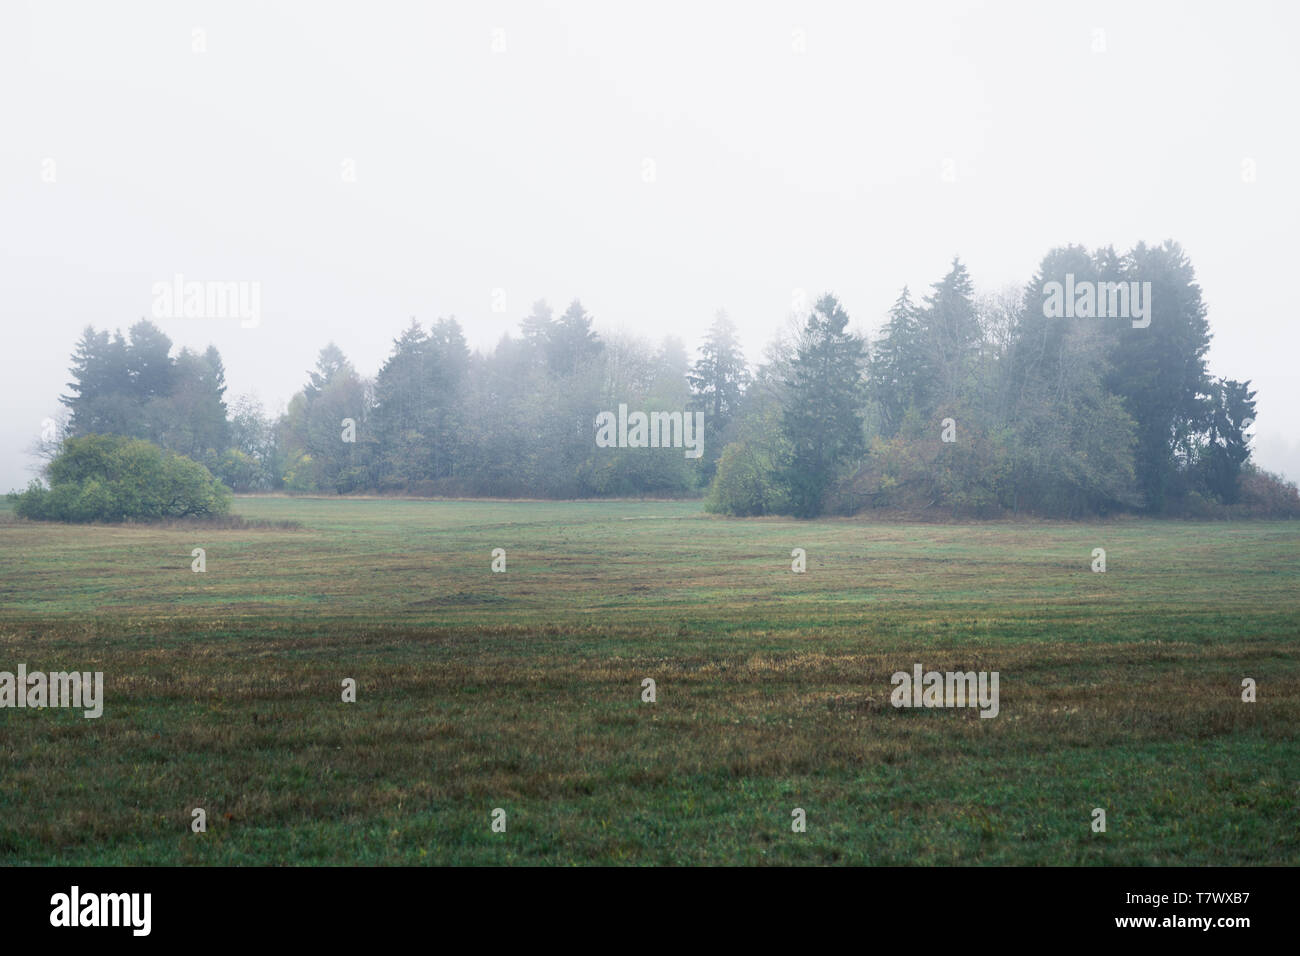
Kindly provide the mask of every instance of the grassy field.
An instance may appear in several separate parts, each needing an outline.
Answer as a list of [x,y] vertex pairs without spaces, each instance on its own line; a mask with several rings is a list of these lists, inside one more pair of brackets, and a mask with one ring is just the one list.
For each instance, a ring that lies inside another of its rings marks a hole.
[[[250,518],[300,521],[301,528],[72,527],[18,522],[0,508],[0,669],[104,671],[105,715],[96,721],[67,710],[0,709],[0,862],[11,864],[650,864],[1300,864],[1296,808],[1300,790],[1300,523],[1047,522],[941,525],[717,519],[690,502],[455,502],[238,498],[235,511]],[[894,709],[889,675],[918,663],[928,670],[999,670],[1001,714],[986,720],[970,709]],[[208,833],[190,832],[193,807],[207,810]],[[807,573],[791,573],[791,549],[807,549]],[[1258,681],[1258,703],[1241,702],[1242,678]],[[341,702],[342,679],[358,681],[358,702]],[[1107,832],[1091,832],[1092,808],[1107,810]],[[492,549],[506,549],[507,572],[491,573]],[[1089,570],[1095,547],[1106,549],[1107,573]],[[807,811],[807,833],[791,832],[793,808]],[[657,702],[640,701],[644,677],[657,681]],[[206,572],[191,572],[193,548],[206,549]],[[506,832],[491,832],[492,809],[506,810]]]

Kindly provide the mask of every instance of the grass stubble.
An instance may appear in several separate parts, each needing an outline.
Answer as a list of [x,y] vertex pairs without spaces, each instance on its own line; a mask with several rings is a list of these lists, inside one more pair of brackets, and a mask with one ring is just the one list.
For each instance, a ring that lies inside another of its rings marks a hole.
[[[712,519],[691,502],[443,502],[241,497],[230,525],[74,527],[0,521],[0,670],[103,670],[107,700],[100,720],[63,710],[0,710],[0,863],[57,865],[318,864],[915,864],[1296,865],[1300,758],[1295,739],[1300,716],[1300,528],[1293,523],[1053,522],[942,524]],[[981,720],[976,709],[894,709],[889,675],[917,663],[927,670],[999,671],[1000,716]],[[1092,548],[1107,549],[1107,573],[1090,571]],[[790,550],[807,550],[807,573],[792,574]],[[1258,681],[1257,703],[1241,701],[1242,678]],[[357,703],[341,702],[342,679],[358,681]],[[206,809],[208,832],[190,832],[194,807]],[[192,548],[206,549],[207,572],[190,571]],[[793,808],[807,811],[807,833],[791,832]],[[506,573],[490,572],[495,547],[507,552]],[[1094,807],[1106,809],[1107,832],[1091,831]],[[492,832],[490,812],[506,810],[506,833]],[[640,700],[645,677],[656,680],[656,703]]]

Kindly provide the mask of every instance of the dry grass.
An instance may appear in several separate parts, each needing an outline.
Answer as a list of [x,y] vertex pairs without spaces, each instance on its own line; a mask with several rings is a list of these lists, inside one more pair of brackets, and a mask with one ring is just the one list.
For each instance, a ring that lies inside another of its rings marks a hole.
[[[1057,524],[938,526],[726,521],[701,517],[693,504],[540,504],[254,500],[238,503],[251,519],[301,521],[302,529],[191,528],[0,528],[0,668],[104,670],[108,699],[100,721],[61,711],[0,711],[0,860],[12,863],[916,863],[1291,864],[1300,861],[1294,818],[1300,771],[1295,735],[1300,722],[1300,531],[1286,525]],[[890,675],[919,661],[928,670],[999,670],[1001,715],[981,720],[974,710],[898,710],[889,705]],[[1108,548],[1108,574],[1087,571],[1092,546]],[[789,573],[790,548],[808,549],[808,574]],[[188,550],[207,547],[209,572],[190,573]],[[207,808],[209,833],[189,832],[190,809]],[[490,574],[491,548],[507,548],[508,573]],[[1241,703],[1241,677],[1259,681],[1258,703]],[[492,808],[508,810],[507,834],[489,831]],[[790,832],[792,808],[808,810],[808,833]],[[358,703],[340,702],[343,678],[359,681]],[[1108,811],[1107,834],[1088,829],[1096,806]],[[658,702],[640,702],[642,678],[656,679]]]

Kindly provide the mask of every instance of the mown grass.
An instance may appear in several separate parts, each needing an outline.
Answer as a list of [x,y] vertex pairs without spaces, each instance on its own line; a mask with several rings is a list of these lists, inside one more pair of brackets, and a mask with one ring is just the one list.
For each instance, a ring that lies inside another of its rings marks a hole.
[[[1297,864],[1296,802],[1300,792],[1300,526],[1293,523],[1046,522],[939,525],[716,519],[689,502],[462,502],[241,498],[235,509],[258,527],[80,527],[0,521],[0,670],[104,670],[107,701],[98,721],[62,710],[0,710],[0,862],[68,864],[476,863]],[[999,670],[1001,715],[981,720],[974,710],[898,710],[889,705],[890,675],[920,662],[929,670]],[[209,832],[190,833],[191,808],[207,809]],[[1242,677],[1258,680],[1258,703],[1240,701]],[[808,573],[792,574],[790,550],[807,549]],[[358,703],[340,702],[343,678],[358,680]],[[1107,549],[1107,573],[1089,570],[1093,547]],[[1092,808],[1107,809],[1107,833],[1090,831]],[[808,832],[790,832],[794,807],[807,810]],[[640,702],[643,678],[657,681],[657,703]],[[207,572],[190,571],[192,548],[206,549]],[[490,572],[495,547],[507,550],[507,573]],[[490,831],[494,807],[507,810],[507,832]]]

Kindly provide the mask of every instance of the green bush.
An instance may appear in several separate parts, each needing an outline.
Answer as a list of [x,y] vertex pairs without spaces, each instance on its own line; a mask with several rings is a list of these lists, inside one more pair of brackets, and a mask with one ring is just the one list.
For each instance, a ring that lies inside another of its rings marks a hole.
[[263,463],[247,453],[235,448],[230,448],[224,452],[211,470],[224,484],[236,491],[244,492],[269,489],[271,485],[271,477]]
[[1286,480],[1283,476],[1266,471],[1251,463],[1247,463],[1242,469],[1239,476],[1238,502],[1229,509],[1231,515],[1239,515],[1263,518],[1300,518],[1300,491],[1295,483]]
[[314,492],[318,490],[315,462],[308,453],[300,453],[293,457],[282,478],[284,488],[290,492],[303,493]]
[[10,494],[17,516],[30,519],[75,522],[113,522],[227,514],[232,500],[231,492],[202,465],[143,440],[109,435],[89,435],[67,440],[47,470],[49,489],[34,480],[25,492]]
[[789,513],[792,507],[788,490],[780,480],[778,469],[780,451],[753,439],[742,439],[726,446],[721,456],[704,507],[708,512],[738,516],[753,516]]

